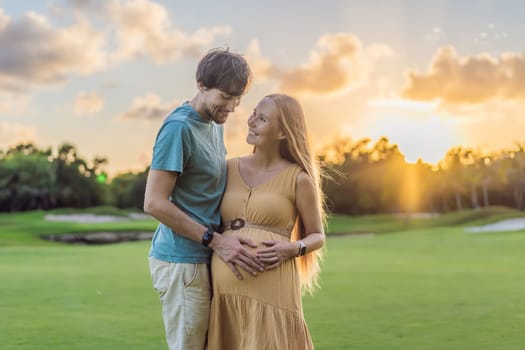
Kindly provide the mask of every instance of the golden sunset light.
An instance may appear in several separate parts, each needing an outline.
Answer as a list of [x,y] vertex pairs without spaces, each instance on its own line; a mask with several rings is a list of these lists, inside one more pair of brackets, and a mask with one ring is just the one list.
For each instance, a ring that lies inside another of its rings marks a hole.
[[439,115],[436,103],[429,103],[415,102],[408,100],[373,100],[369,105],[373,111],[370,122],[371,138],[386,136],[393,142],[397,144],[408,162],[415,162],[419,159],[431,164],[437,164],[449,149],[456,145],[462,144],[463,140],[459,138],[454,120],[448,119]]
[[525,350],[525,86],[525,1],[511,0],[57,0],[0,0],[0,350],[151,350],[156,349],[185,350],[389,350]]
[[[0,52],[0,148],[5,149],[22,142],[32,142],[42,147],[55,147],[69,141],[86,157],[104,156],[108,158],[107,171],[112,174],[128,170],[140,170],[149,164],[155,134],[162,121],[176,106],[192,97],[195,91],[194,70],[199,57],[210,47],[227,46],[246,55],[254,73],[252,87],[226,125],[226,142],[230,156],[244,154],[249,148],[245,143],[247,117],[260,97],[273,92],[286,92],[298,98],[304,106],[315,148],[331,142],[337,134],[353,139],[386,137],[399,148],[409,162],[422,161],[435,165],[450,148],[459,145],[484,150],[502,149],[523,140],[524,123],[518,112],[525,107],[525,57],[520,39],[525,33],[525,27],[506,12],[495,12],[489,17],[464,16],[465,8],[440,1],[435,3],[442,10],[431,13],[403,1],[390,10],[374,2],[367,4],[329,2],[308,4],[299,12],[273,2],[253,8],[240,6],[230,13],[215,2],[190,4],[183,1],[113,0],[104,2],[57,1],[52,3],[0,1],[0,46],[5,49]],[[258,17],[272,19],[263,23],[252,20],[254,10]],[[276,5],[283,15],[275,16]]]

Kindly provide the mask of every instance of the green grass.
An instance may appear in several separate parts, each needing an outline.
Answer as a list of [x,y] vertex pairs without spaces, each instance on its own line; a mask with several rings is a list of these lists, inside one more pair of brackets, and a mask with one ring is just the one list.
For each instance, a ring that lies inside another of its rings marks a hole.
[[136,244],[125,244],[101,246],[69,246],[59,245],[44,247],[0,247],[0,274],[2,282],[0,288],[0,336],[2,350],[21,349],[160,349],[164,347],[163,328],[158,299],[151,287],[147,265],[148,243],[142,242]]
[[321,292],[313,297],[305,297],[305,312],[318,349],[420,349],[523,349],[525,337],[522,331],[525,326],[525,300],[522,295],[525,285],[525,261],[522,256],[525,246],[525,233],[466,234],[460,229],[430,229],[377,236],[334,238],[328,240],[328,254],[322,276],[323,280]]
[[[364,236],[335,236],[327,239],[327,252],[323,267],[321,289],[313,296],[303,297],[305,314],[317,350],[330,349],[387,350],[495,349],[514,350],[523,349],[525,321],[525,258],[525,232],[472,234],[464,231],[463,226],[494,221],[494,217],[505,218],[515,216],[515,212],[495,209],[483,216],[475,212],[456,213],[440,217],[442,224],[453,224],[449,227],[431,227],[439,222],[414,224],[431,226],[404,230],[394,224],[399,220],[391,216],[376,216],[349,218],[338,217],[332,224],[340,225],[342,232],[368,231],[382,227],[378,232],[397,231],[392,233]],[[165,349],[164,336],[158,299],[151,286],[147,263],[148,241],[101,246],[80,246],[38,241],[33,231],[47,228],[41,212],[14,214],[0,215],[0,242],[8,241],[8,245],[0,246],[0,345],[1,350]],[[87,230],[88,225],[48,223],[55,232],[65,232],[74,228]],[[154,221],[133,224],[154,227]]]

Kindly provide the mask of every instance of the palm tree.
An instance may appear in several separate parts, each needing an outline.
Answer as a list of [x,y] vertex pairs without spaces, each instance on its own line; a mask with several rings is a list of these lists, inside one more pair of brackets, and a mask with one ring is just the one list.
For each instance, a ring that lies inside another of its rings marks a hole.
[[446,176],[446,180],[448,184],[453,191],[457,210],[461,210],[463,207],[462,200],[462,196],[465,191],[465,170],[463,164],[463,154],[464,152],[462,147],[456,147],[451,149],[446,153],[445,158],[441,163],[440,166],[445,172]]

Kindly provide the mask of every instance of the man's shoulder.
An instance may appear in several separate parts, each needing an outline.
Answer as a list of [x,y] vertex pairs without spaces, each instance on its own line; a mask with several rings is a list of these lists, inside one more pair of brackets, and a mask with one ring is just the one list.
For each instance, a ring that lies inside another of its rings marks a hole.
[[169,132],[175,130],[179,130],[184,133],[191,132],[190,130],[194,128],[193,122],[191,116],[190,118],[191,110],[185,109],[183,104],[182,106],[178,107],[167,116],[163,121],[161,129]]
[[185,123],[188,121],[189,117],[192,112],[192,110],[185,105],[181,105],[173,110],[169,115],[165,118],[164,123],[175,122],[180,122]]

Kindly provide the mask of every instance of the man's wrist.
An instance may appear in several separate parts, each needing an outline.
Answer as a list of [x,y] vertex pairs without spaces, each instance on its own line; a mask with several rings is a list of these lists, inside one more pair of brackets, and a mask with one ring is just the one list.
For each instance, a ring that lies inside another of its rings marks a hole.
[[201,240],[203,246],[208,247],[213,240],[215,233],[213,229],[212,228],[208,228],[203,234]]

